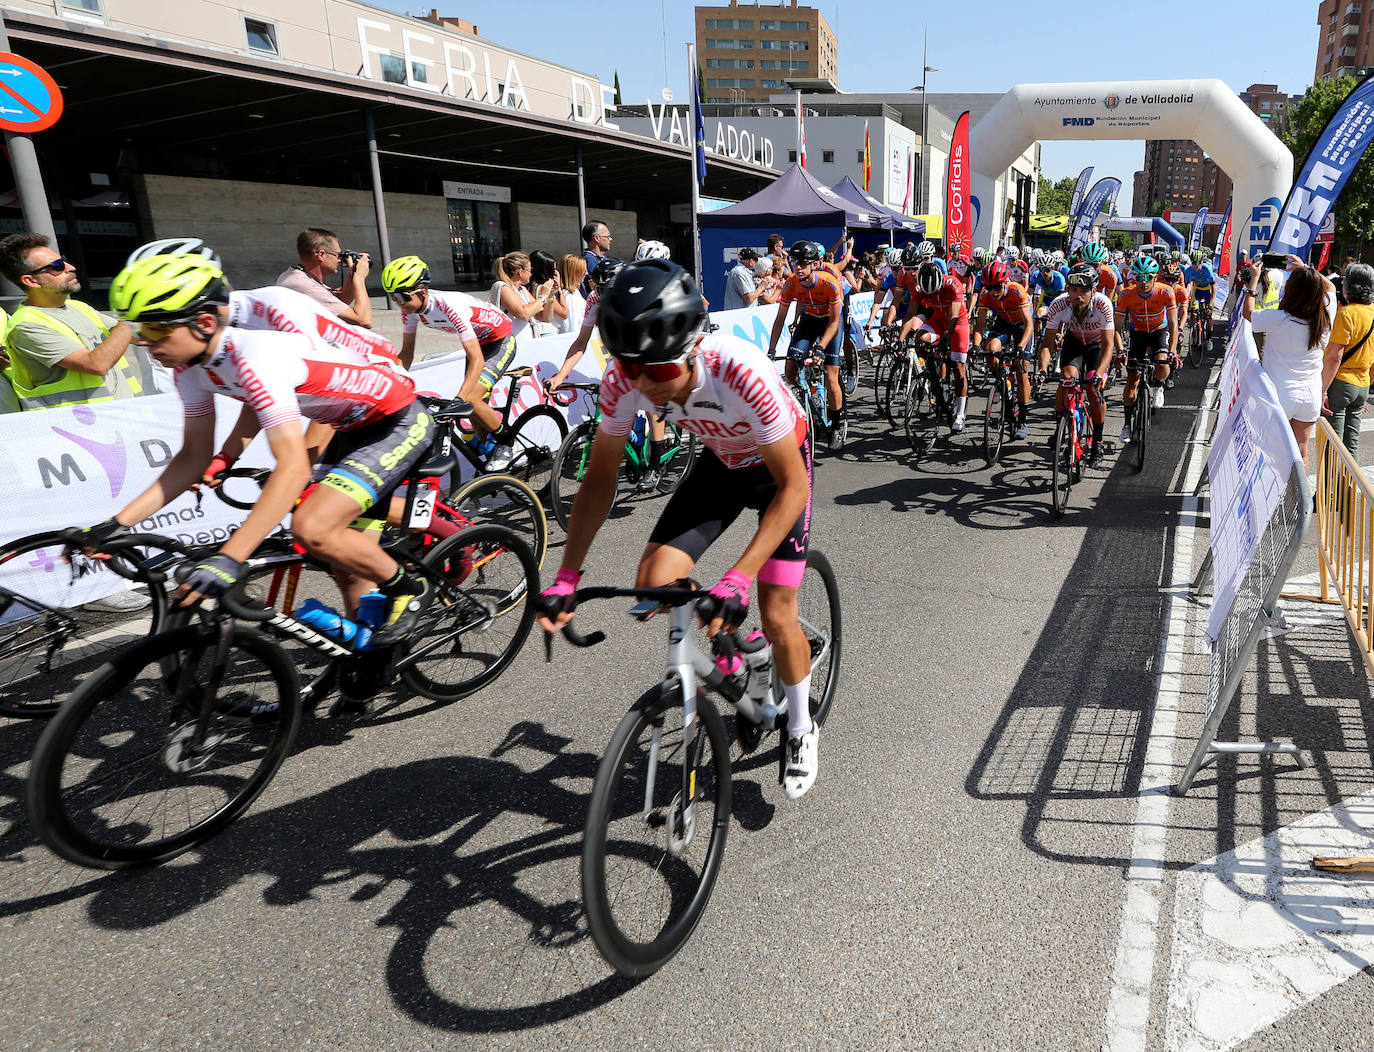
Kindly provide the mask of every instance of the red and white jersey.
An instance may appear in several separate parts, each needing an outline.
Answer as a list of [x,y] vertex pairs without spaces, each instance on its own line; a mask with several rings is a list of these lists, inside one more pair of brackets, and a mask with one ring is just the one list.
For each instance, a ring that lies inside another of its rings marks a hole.
[[1011,281],[1028,288],[1029,280],[1029,265],[1022,257],[1008,262],[1009,276]]
[[1082,343],[1096,343],[1102,340],[1104,332],[1114,327],[1114,311],[1110,299],[1102,293],[1094,291],[1083,317],[1078,316],[1067,293],[1060,295],[1053,300],[1049,307],[1045,325],[1046,332],[1063,330]]
[[654,411],[696,435],[730,469],[762,464],[760,448],[793,435],[799,446],[806,434],[806,421],[772,361],[757,347],[735,336],[717,332],[699,339],[695,358],[697,383],[683,405],[671,401],[666,408],[656,407],[626,379],[617,362],[609,363],[600,386],[602,420],[599,426],[612,436],[628,436],[638,411]]
[[422,310],[405,314],[402,329],[405,334],[416,334],[421,324],[441,332],[457,335],[460,341],[474,340],[482,345],[503,340],[511,335],[512,320],[496,305],[459,292],[442,293],[426,289],[426,305]]
[[581,326],[583,332],[591,330],[596,324],[600,294],[598,290],[592,290],[587,298],[585,307],[585,311]]
[[216,351],[205,364],[180,366],[173,371],[186,418],[214,415],[214,394],[224,394],[252,406],[263,429],[298,420],[303,416],[347,431],[371,424],[405,408],[415,400],[415,387],[410,377],[368,357],[363,351],[323,343],[296,332],[251,330],[231,327],[222,330]]
[[366,329],[346,323],[306,295],[283,286],[268,286],[259,289],[232,292],[229,297],[227,326],[248,330],[268,330],[303,334],[309,338],[340,349],[357,351],[372,360],[387,365],[404,374],[397,350],[385,337]]

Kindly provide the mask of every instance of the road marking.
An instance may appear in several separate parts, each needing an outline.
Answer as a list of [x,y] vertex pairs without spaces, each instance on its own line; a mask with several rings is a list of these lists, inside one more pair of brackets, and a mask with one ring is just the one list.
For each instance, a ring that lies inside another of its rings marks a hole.
[[[1194,440],[1208,433],[1211,411],[1208,397],[1198,414],[1189,443],[1185,470],[1179,489],[1184,494],[1168,576],[1164,580],[1167,604],[1159,653],[1162,657],[1139,791],[1125,898],[1105,1022],[1107,1036],[1103,1047],[1114,1052],[1142,1052],[1146,1047],[1162,888],[1172,786],[1175,773],[1173,761],[1181,688],[1182,663],[1187,649],[1190,610],[1195,607],[1191,597],[1192,557],[1200,499],[1192,495],[1205,462],[1207,443]],[[1215,381],[1215,365],[1208,386]]]
[[1374,793],[1366,793],[1304,818],[1269,835],[1193,867],[1179,876],[1175,901],[1173,947],[1165,1047],[1170,1050],[1227,1050],[1374,963],[1374,884],[1368,877],[1322,874],[1309,868],[1312,857],[1373,854],[1370,830],[1374,828]]

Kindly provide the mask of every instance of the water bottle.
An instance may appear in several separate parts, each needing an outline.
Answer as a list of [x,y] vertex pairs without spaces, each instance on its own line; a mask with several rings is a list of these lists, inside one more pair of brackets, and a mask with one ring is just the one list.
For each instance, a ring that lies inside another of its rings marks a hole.
[[646,421],[644,416],[637,414],[632,434],[632,439],[633,445],[637,448],[641,448],[645,442]]
[[314,598],[309,598],[296,609],[294,616],[301,622],[330,638],[346,644],[353,643],[356,649],[365,649],[371,641],[372,630],[366,626],[361,626],[341,615],[336,611]]
[[[745,654],[746,672],[745,692],[754,704],[764,726],[770,726],[777,720],[777,708],[769,703],[772,674],[772,661],[771,644],[766,644],[756,652]],[[760,630],[754,630],[747,639],[751,643],[764,637]]]
[[496,449],[497,444],[494,438],[489,434],[481,439],[477,446],[478,455],[486,456]]
[[375,631],[380,628],[386,612],[387,600],[386,596],[380,590],[373,590],[363,595],[359,600],[357,620],[360,626],[364,626]]

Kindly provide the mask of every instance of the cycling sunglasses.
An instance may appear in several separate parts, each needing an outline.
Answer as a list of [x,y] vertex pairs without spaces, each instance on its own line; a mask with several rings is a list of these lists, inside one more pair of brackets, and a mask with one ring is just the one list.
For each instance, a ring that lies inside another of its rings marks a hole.
[[47,264],[38,267],[28,272],[23,276],[32,276],[46,271],[55,275],[63,273],[72,264],[64,257],[59,257]]
[[418,287],[408,291],[398,291],[390,293],[390,298],[399,305],[404,305],[421,292],[421,288]]
[[620,367],[627,379],[635,382],[642,374],[655,383],[669,382],[679,378],[688,369],[688,360],[686,356],[675,361],[663,363],[648,363],[644,364],[619,360]]
[[156,343],[166,338],[174,331],[185,323],[158,324],[149,322],[138,325],[137,333],[139,338],[150,343]]

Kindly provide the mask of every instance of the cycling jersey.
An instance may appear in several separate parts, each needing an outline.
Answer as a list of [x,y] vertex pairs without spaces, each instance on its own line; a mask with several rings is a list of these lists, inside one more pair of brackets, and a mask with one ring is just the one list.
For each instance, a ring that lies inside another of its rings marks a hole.
[[652,411],[700,437],[704,445],[728,468],[746,467],[764,462],[759,449],[793,434],[799,446],[807,434],[806,419],[771,361],[764,352],[742,339],[719,332],[698,339],[695,358],[696,384],[683,406],[671,401],[666,407],[656,407],[626,379],[619,364],[613,361],[607,368],[600,386],[602,420],[598,427],[614,437],[629,435],[638,411]]
[[1118,297],[1117,312],[1127,317],[1133,331],[1150,332],[1166,329],[1168,324],[1167,311],[1177,305],[1173,287],[1155,280],[1147,295],[1142,293],[1140,284],[1133,284]]
[[512,320],[495,305],[459,292],[441,293],[427,289],[425,308],[404,315],[402,330],[407,335],[416,333],[421,324],[438,331],[458,336],[461,343],[472,339],[483,345],[505,340],[512,332]]
[[1193,284],[1195,291],[1210,291],[1216,283],[1216,274],[1210,263],[1204,262],[1195,267],[1188,268],[1184,274],[1185,280]]
[[1042,268],[1037,276],[1036,286],[1038,286],[1043,303],[1051,302],[1065,291],[1066,287],[1064,276],[1056,270],[1048,268]]
[[1098,290],[1108,298],[1113,296],[1118,284],[1118,275],[1112,267],[1106,264],[1098,264]]
[[258,289],[231,292],[229,297],[227,326],[246,330],[270,330],[300,334],[329,346],[362,353],[370,359],[404,373],[397,351],[390,341],[376,333],[344,322],[328,309],[300,292],[281,286],[269,286]]
[[363,351],[320,343],[295,332],[257,331],[230,327],[222,330],[217,350],[204,365],[182,365],[173,372],[187,419],[215,414],[214,394],[224,394],[252,406],[263,429],[299,420],[303,416],[346,431],[373,424],[409,406],[416,399],[412,378],[368,357]]
[[1009,273],[1011,282],[1022,286],[1023,288],[1028,286],[1029,273],[1029,269],[1026,263],[1022,259],[1017,259],[1008,264]]
[[1067,293],[1058,297],[1050,305],[1045,327],[1046,332],[1057,332],[1061,329],[1081,343],[1088,344],[1100,342],[1104,333],[1114,328],[1114,312],[1110,299],[1102,292],[1094,292],[1082,317],[1078,316]]
[[964,288],[955,277],[947,277],[939,290],[932,294],[915,293],[912,300],[913,309],[925,318],[925,328],[938,337],[948,335],[950,358],[957,363],[966,362],[970,339],[968,315],[964,308]]
[[[839,282],[827,272],[815,272],[810,285],[804,284],[795,273],[783,285],[779,302],[784,313],[793,301],[799,302],[802,311],[807,314],[823,317],[829,316],[835,303],[842,301],[843,296]],[[592,308],[590,302],[587,309],[590,315]]]
[[1002,321],[1014,324],[1022,324],[1023,312],[1029,305],[1029,299],[1026,289],[1016,283],[1009,283],[1000,297],[995,296],[986,288],[979,293],[977,307],[992,309]]

